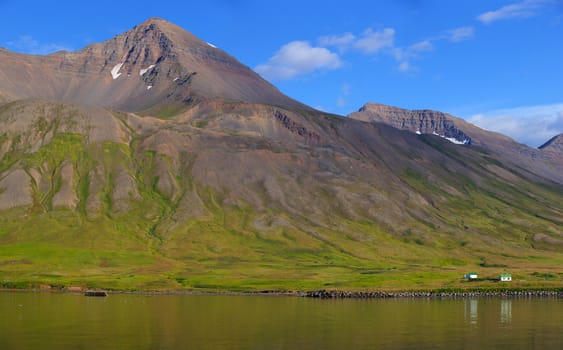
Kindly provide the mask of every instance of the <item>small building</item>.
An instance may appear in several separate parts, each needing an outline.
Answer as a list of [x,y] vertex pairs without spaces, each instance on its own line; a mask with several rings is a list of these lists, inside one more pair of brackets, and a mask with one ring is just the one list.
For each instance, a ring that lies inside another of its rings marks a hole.
[[475,272],[471,272],[465,275],[464,276],[465,279],[476,279],[478,278],[478,274]]
[[505,273],[501,273],[503,274],[500,274],[499,280],[504,282],[507,281],[512,281],[512,277],[511,274]]

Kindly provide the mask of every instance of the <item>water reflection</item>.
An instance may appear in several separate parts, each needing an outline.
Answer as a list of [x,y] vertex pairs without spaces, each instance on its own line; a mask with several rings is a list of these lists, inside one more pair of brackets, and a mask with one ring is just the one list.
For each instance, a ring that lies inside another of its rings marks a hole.
[[472,299],[468,300],[464,300],[465,308],[465,321],[468,323],[473,324],[477,324],[478,318],[478,300],[476,299]]
[[507,324],[511,323],[512,317],[512,300],[510,299],[502,299],[500,302],[500,319],[503,324]]
[[280,297],[173,296],[111,295],[106,298],[88,298],[78,295],[38,293],[0,293],[0,349],[164,349],[408,349],[445,349],[460,348],[460,343],[467,349],[522,348],[522,344],[535,349],[562,349],[563,299],[540,299],[394,300],[316,300]]

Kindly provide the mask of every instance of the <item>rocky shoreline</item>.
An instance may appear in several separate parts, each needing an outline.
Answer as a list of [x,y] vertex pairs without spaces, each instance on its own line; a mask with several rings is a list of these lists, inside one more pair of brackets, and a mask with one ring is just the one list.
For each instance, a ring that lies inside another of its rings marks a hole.
[[[275,296],[300,297],[318,299],[453,299],[476,298],[563,298],[563,288],[555,288],[553,289],[536,290],[518,289],[490,290],[439,290],[417,291],[354,291],[332,290],[294,291],[271,290],[249,291],[233,291],[187,290],[119,290],[106,289],[102,292],[109,294],[163,295],[212,295],[235,296]],[[77,287],[68,287],[63,289],[43,288],[0,288],[0,292],[69,293],[82,294],[87,291],[85,288]]]
[[328,290],[318,290],[306,292],[302,295],[304,297],[322,299],[400,299],[410,298],[417,299],[428,298],[426,299],[459,298],[521,298],[554,297],[563,298],[563,290],[559,289],[557,290],[510,290],[488,291],[424,291],[402,292],[366,291],[350,291]]

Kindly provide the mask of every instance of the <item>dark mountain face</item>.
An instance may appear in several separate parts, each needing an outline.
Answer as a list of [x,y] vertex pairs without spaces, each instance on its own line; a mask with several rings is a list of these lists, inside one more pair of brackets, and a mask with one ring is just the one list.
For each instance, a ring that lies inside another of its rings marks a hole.
[[104,43],[91,45],[77,52],[60,52],[46,56],[21,55],[0,49],[0,98],[7,100],[26,98],[41,98],[132,111],[143,111],[153,114],[169,115],[200,100],[218,98],[301,108],[307,107],[285,96],[247,67],[241,64],[234,58],[178,27],[161,19],[151,19],[137,26],[131,30]]
[[399,278],[414,270],[430,278],[456,278],[476,266],[509,266],[525,273],[557,270],[561,255],[562,163],[555,152],[529,149],[501,135],[487,132],[440,112],[404,110],[371,104],[350,118],[324,114],[293,101],[225,53],[162,20],[150,20],[111,40],[73,53],[59,53],[43,57],[22,55],[0,50],[0,234],[0,280],[63,283],[109,283],[116,288],[273,288],[277,289],[334,286],[363,286]]

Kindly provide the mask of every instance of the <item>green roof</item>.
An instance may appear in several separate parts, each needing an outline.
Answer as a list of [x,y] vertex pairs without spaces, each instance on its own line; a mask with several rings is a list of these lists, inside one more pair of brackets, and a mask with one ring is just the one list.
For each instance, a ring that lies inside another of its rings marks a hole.
[[499,275],[502,277],[511,277],[511,274],[507,273],[503,273]]

